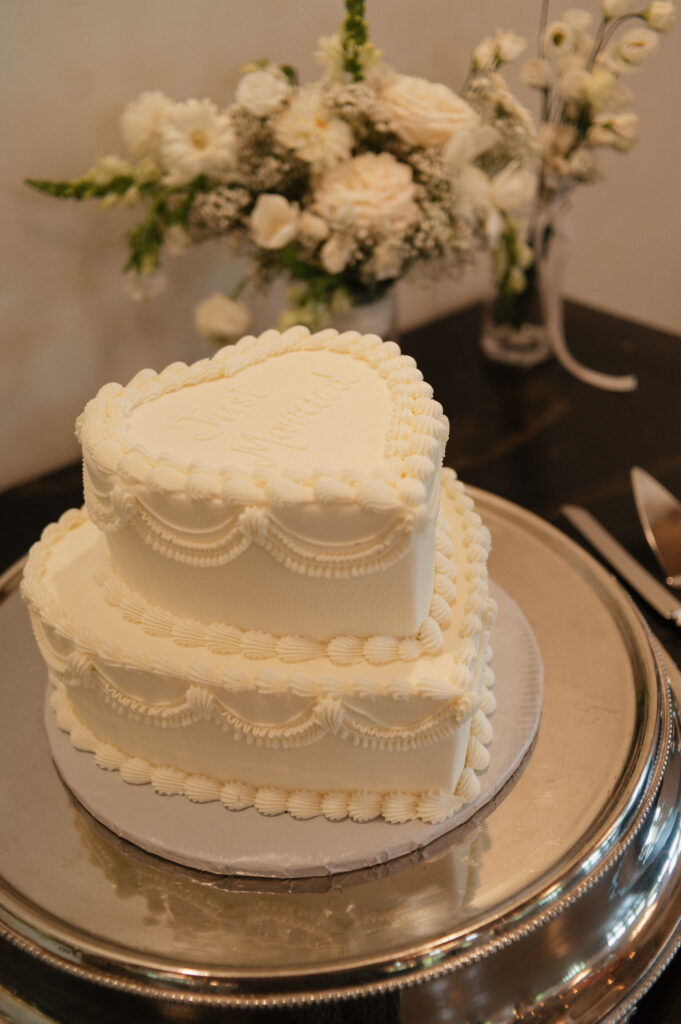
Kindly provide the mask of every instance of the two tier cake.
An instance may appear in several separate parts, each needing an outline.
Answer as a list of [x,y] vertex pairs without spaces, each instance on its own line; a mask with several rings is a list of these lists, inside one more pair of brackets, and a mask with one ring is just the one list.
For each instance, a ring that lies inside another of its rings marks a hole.
[[441,468],[449,423],[413,360],[377,337],[297,328],[247,338],[198,363],[139,373],[128,385],[106,384],[77,421],[83,456],[86,508],[67,512],[31,549],[22,589],[50,675],[54,713],[76,747],[92,752],[99,767],[118,770],[127,783],[149,783],[161,796],[180,793],[196,801],[221,801],[229,811],[252,806],[265,815],[287,811],[295,817],[442,821],[480,793],[478,774],[487,767],[493,706],[488,640],[495,612],[487,581],[488,534],[453,471]]

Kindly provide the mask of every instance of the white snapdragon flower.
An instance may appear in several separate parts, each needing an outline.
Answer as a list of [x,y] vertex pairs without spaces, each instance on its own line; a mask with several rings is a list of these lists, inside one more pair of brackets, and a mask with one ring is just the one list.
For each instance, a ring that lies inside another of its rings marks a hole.
[[161,143],[160,150],[161,159],[166,169],[166,181],[172,185],[185,184],[201,174],[206,174],[219,178],[234,165],[236,146],[235,134],[229,117],[219,111],[216,105],[208,99],[199,100],[192,99],[174,104],[166,114],[160,128]]
[[299,210],[297,204],[291,203],[283,196],[276,194],[261,194],[258,198],[251,214],[250,223],[250,233],[255,244],[264,249],[275,250],[282,248],[296,237],[299,215]]
[[325,271],[330,274],[340,274],[346,267],[352,255],[354,248],[354,242],[350,236],[335,232],[325,243],[320,254],[320,260]]
[[676,17],[676,9],[674,3],[668,2],[664,2],[664,0],[654,0],[643,14],[650,28],[658,32],[665,32],[671,29],[675,23]]
[[100,158],[95,162],[86,176],[99,185],[107,185],[117,177],[133,175],[133,167],[129,162],[116,155],[109,155]]
[[197,304],[194,311],[194,324],[197,331],[202,337],[215,341],[222,341],[239,338],[249,330],[252,322],[251,312],[245,303],[233,300],[222,293],[216,291],[213,295]]
[[576,41],[576,32],[566,21],[554,21],[547,26],[542,35],[542,42],[543,52],[550,58],[559,58],[573,51]]
[[602,8],[605,19],[611,19],[624,16],[633,12],[641,9],[641,5],[640,0],[602,0]]
[[411,146],[436,146],[445,143],[458,131],[476,121],[478,117],[470,105],[446,86],[415,77],[400,75],[394,75],[387,83],[382,94],[389,121],[395,132]]
[[286,109],[275,122],[274,133],[278,141],[316,169],[323,170],[350,157],[353,143],[352,131],[347,123],[329,112],[325,105],[320,90],[313,85],[299,90]]
[[546,59],[540,58],[532,58],[525,64],[521,74],[521,81],[530,87],[544,90],[550,88],[553,80],[553,75],[551,64]]
[[509,30],[498,28],[494,37],[486,37],[474,48],[472,57],[474,69],[478,71],[487,70],[495,70],[503,64],[514,61],[523,53],[527,46],[526,40]]
[[258,69],[244,75],[237,85],[235,96],[237,104],[243,107],[250,113],[258,117],[265,117],[272,113],[279,108],[291,90],[291,88],[284,75],[267,69]]
[[604,114],[597,116],[587,132],[587,137],[590,144],[594,146],[609,146],[621,152],[625,152],[632,148],[637,140],[638,116],[632,112],[626,112],[613,115]]
[[419,212],[415,199],[415,190],[411,167],[397,160],[392,154],[385,152],[378,154],[367,152],[338,165],[330,170],[319,180],[315,195],[315,205],[320,215],[328,221],[350,224],[361,230],[371,228],[377,224],[392,230],[404,230],[417,220]]
[[163,91],[144,91],[135,100],[128,104],[121,115],[120,124],[121,133],[126,146],[135,159],[140,160],[147,156],[158,160],[160,149],[160,128],[173,103]]

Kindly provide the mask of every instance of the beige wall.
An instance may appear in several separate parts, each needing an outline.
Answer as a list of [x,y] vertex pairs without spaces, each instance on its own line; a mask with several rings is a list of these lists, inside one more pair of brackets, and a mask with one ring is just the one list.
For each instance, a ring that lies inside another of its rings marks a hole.
[[[160,368],[175,358],[197,359],[204,351],[191,326],[192,304],[215,288],[228,288],[239,272],[218,244],[193,252],[170,266],[171,291],[156,303],[134,304],[121,294],[122,238],[130,215],[40,197],[20,185],[24,176],[69,177],[85,170],[96,156],[120,150],[117,120],[123,105],[145,88],[160,88],[176,98],[209,96],[221,105],[229,102],[243,62],[259,55],[297,64],[305,80],[318,75],[312,56],[317,36],[334,30],[343,14],[341,0],[72,0],[4,0],[0,52],[1,96],[4,126],[0,210],[2,266],[0,365],[0,404],[4,437],[0,458],[0,488],[73,459],[77,455],[72,423],[86,400],[108,379],[126,380],[144,364]],[[573,207],[574,239],[567,274],[567,295],[681,333],[681,196],[678,182],[681,163],[681,27],[662,40],[660,51],[632,82],[641,119],[641,143],[632,153],[607,160],[607,183],[581,188]],[[539,0],[367,0],[373,38],[399,70],[460,87],[472,45],[500,24],[534,38]],[[443,282],[431,291],[402,286],[399,296],[400,324],[405,328],[465,303],[485,291],[486,275],[481,269],[462,282]],[[273,322],[278,302],[276,295],[259,307],[256,330]]]

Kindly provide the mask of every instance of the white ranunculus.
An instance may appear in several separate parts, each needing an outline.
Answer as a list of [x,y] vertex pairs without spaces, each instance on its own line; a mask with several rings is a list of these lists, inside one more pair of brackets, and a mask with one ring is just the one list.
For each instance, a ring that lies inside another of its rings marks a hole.
[[665,32],[671,29],[675,23],[676,17],[676,11],[674,3],[668,2],[664,0],[655,0],[650,5],[645,12],[645,17],[650,28],[658,32]]
[[202,173],[219,178],[234,166],[236,143],[233,128],[229,117],[219,111],[216,105],[208,99],[191,99],[184,102],[173,104],[166,114],[160,128],[160,156],[166,171],[165,180],[172,185],[186,184]]
[[658,35],[650,29],[640,27],[631,29],[623,34],[615,43],[615,54],[625,65],[637,67],[646,60],[658,45]]
[[261,248],[273,250],[281,249],[296,237],[299,212],[297,204],[291,203],[283,196],[276,194],[261,194],[258,198],[251,214],[250,223],[250,233],[253,240]]
[[299,234],[315,242],[322,241],[329,236],[329,227],[325,220],[310,211],[306,210],[300,215],[299,226]]
[[275,111],[281,104],[288,94],[291,87],[283,76],[264,69],[250,72],[244,75],[237,85],[235,96],[237,104],[243,107],[250,113],[258,117],[265,117]]
[[350,126],[343,120],[331,114],[325,105],[320,91],[315,85],[300,89],[294,96],[289,105],[277,119],[274,125],[274,135],[280,143],[317,169],[322,170],[348,158],[352,152],[353,138]]
[[620,17],[641,9],[640,0],[602,0],[602,7],[604,16],[608,19]]
[[236,301],[219,292],[215,293],[197,304],[194,311],[194,324],[197,331],[201,336],[211,340],[217,341],[230,338],[239,338],[249,330],[252,322],[252,317],[249,308],[242,302]]
[[542,89],[550,89],[553,79],[553,73],[550,63],[546,59],[538,58],[532,58],[524,66],[521,75],[523,83],[533,88]]
[[542,42],[544,51],[548,57],[553,58],[561,57],[571,52],[574,48],[576,40],[576,34],[573,28],[565,21],[554,21],[547,26],[542,36]]
[[158,158],[160,143],[160,127],[166,115],[174,104],[163,91],[145,91],[125,107],[120,120],[121,134],[128,149],[135,158],[139,160],[145,157]]
[[92,167],[86,176],[99,185],[108,185],[114,178],[122,176],[131,176],[133,173],[132,165],[127,161],[115,155],[110,155],[99,158]]
[[367,152],[351,159],[326,172],[318,182],[315,197],[315,204],[320,216],[329,221],[352,223],[361,229],[379,224],[391,230],[404,230],[418,218],[418,207],[415,201],[415,189],[411,168],[386,152],[378,154]]
[[410,76],[394,75],[386,84],[382,96],[391,125],[397,134],[412,146],[436,146],[447,142],[457,131],[475,121],[477,116],[470,105],[446,86]]
[[346,267],[350,259],[354,247],[352,239],[339,233],[335,233],[325,243],[321,250],[320,257],[322,265],[325,271],[330,274],[340,274]]

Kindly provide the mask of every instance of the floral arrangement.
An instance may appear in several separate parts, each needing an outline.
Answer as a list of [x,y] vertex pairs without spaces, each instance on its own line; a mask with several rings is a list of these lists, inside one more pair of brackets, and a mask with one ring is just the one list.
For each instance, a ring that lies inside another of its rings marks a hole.
[[[261,61],[246,68],[231,104],[222,110],[210,99],[174,101],[159,91],[144,92],[122,112],[121,131],[128,155],[100,158],[83,177],[67,181],[28,180],[30,185],[49,195],[80,200],[96,198],[106,205],[142,207],[142,220],[128,233],[127,283],[133,298],[156,294],[164,287],[162,260],[208,238],[225,238],[232,253],[249,255],[249,273],[228,296],[219,293],[196,306],[195,321],[199,333],[224,342],[247,331],[251,314],[239,295],[247,284],[261,288],[283,273],[292,281],[280,327],[299,321],[317,330],[337,311],[380,298],[393,283],[416,268],[447,273],[470,264],[491,235],[511,231],[511,217],[522,210],[534,192],[537,145],[534,122],[497,73],[486,75],[478,54],[465,99],[443,85],[399,74],[384,62],[369,38],[362,0],[346,0],[346,17],[338,33],[320,41],[321,80],[301,86],[294,68]],[[520,53],[523,42],[506,32],[490,60],[495,67]]]
[[[524,83],[539,92],[541,109],[537,131],[539,149],[530,215],[517,218],[510,209],[501,209],[493,230],[488,233],[496,292],[495,317],[512,330],[529,323],[538,305],[546,319],[551,297],[539,294],[548,282],[539,279],[560,225],[561,213],[572,190],[581,183],[592,183],[602,179],[599,157],[604,150],[626,152],[636,143],[638,118],[632,109],[633,96],[626,83],[657,48],[660,34],[669,30],[675,22],[675,4],[658,0],[641,7],[640,0],[602,0],[598,22],[583,9],[567,9],[558,20],[548,21],[548,0],[542,1],[537,54],[526,62],[521,76]],[[505,32],[483,40],[474,52],[464,96],[482,115],[499,68],[511,58]],[[633,377],[610,378],[581,367],[567,351],[557,311],[553,312],[551,347],[566,367],[585,381],[613,390],[628,390],[637,385]]]

